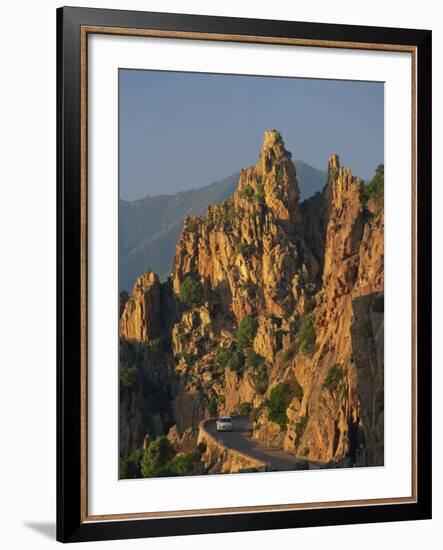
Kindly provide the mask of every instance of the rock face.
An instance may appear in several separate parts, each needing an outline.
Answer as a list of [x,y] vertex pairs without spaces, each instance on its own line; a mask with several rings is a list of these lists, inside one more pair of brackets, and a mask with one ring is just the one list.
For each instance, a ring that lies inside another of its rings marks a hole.
[[302,237],[301,211],[298,201],[299,191],[295,167],[279,133],[272,130],[265,133],[263,148],[256,166],[241,171],[238,188],[231,199],[219,205],[210,206],[206,217],[198,217],[185,220],[184,230],[177,245],[173,279],[173,289],[178,295],[182,281],[190,274],[196,274],[204,286],[204,294],[213,313],[233,314],[238,321],[249,314],[264,314],[282,316],[293,311],[295,306],[302,308],[305,288],[319,273],[319,265],[307,248]]
[[368,399],[363,399],[361,375],[356,363],[356,355],[362,354],[377,361],[377,355],[373,349],[368,349],[364,341],[356,342],[351,336],[351,326],[365,325],[371,322],[369,311],[360,307],[358,320],[355,316],[355,304],[364,296],[383,292],[384,271],[383,242],[383,213],[376,215],[363,206],[361,181],[353,176],[350,170],[341,168],[338,157],[333,155],[329,164],[329,182],[325,193],[328,222],[326,230],[322,286],[316,296],[312,315],[315,329],[315,342],[310,358],[297,353],[292,366],[294,374],[305,391],[301,403],[295,400],[289,405],[288,415],[289,419],[283,446],[288,449],[296,447],[296,452],[312,460],[323,462],[340,460],[349,455],[355,460],[366,432],[364,420],[368,413],[367,407],[372,407]]
[[172,359],[156,346],[142,345],[138,342],[121,339],[120,346],[120,397],[119,420],[119,444],[121,456],[126,456],[136,449],[141,449],[146,435],[152,438],[166,433],[173,422],[171,384]]
[[[162,370],[168,377],[170,418],[163,414],[163,434],[173,426],[174,437],[179,440],[205,418],[249,410],[254,420],[253,436],[263,444],[279,446],[301,458],[322,463],[345,460],[358,465],[383,464],[383,295],[384,273],[383,240],[384,222],[382,206],[365,198],[363,183],[348,169],[341,168],[337,154],[330,156],[328,175],[324,190],[301,204],[296,168],[280,134],[275,129],[266,132],[257,164],[241,171],[237,189],[229,200],[209,207],[206,216],[187,217],[177,245],[171,283],[162,287],[154,273],[148,273],[137,280],[131,296],[123,304],[120,326],[121,339],[137,345],[148,345],[161,337]],[[186,295],[185,287],[192,287],[193,295]]]
[[382,293],[373,293],[355,299],[353,303],[354,321],[351,327],[351,334],[357,373],[357,382],[358,392],[361,404],[363,429],[366,445],[357,453],[356,460],[358,465],[372,464],[377,466],[383,465],[384,459],[384,325],[384,302]]
[[125,303],[120,319],[120,336],[130,341],[144,342],[157,337],[159,333],[160,303],[160,283],[157,275],[153,272],[149,272],[138,278],[133,288],[131,297]]

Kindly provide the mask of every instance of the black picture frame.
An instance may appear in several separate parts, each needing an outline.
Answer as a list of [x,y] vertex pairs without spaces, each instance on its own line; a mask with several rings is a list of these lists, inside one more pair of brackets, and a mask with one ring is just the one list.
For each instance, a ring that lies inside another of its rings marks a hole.
[[[431,31],[406,29],[220,17],[83,8],[66,7],[57,9],[57,322],[57,540],[67,542],[271,529],[427,519],[431,517],[431,160]],[[417,489],[416,502],[244,513],[231,513],[131,520],[127,519],[87,522],[81,512],[82,441],[81,436],[82,393],[81,352],[82,327],[81,312],[81,140],[81,30],[83,26],[208,33],[369,44],[406,45],[416,49],[416,223],[417,230],[416,253],[416,345],[417,368],[416,387],[416,476]]]

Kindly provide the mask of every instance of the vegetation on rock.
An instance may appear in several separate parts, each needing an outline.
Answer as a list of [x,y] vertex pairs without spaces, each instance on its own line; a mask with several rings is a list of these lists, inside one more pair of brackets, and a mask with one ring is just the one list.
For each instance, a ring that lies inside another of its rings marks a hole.
[[230,370],[235,372],[241,376],[243,372],[243,368],[245,364],[245,358],[243,354],[239,351],[234,351],[231,356],[227,364],[227,366]]
[[307,314],[302,317],[301,322],[300,328],[298,334],[299,342],[299,346],[300,352],[310,357],[315,343],[316,335],[312,316],[311,314]]
[[194,219],[190,219],[192,220],[188,222],[187,229],[190,233],[196,233],[198,232],[198,228],[199,226],[196,220]]
[[264,358],[260,355],[255,352],[252,348],[248,348],[250,349],[247,349],[245,358],[246,362],[246,366],[255,369],[264,363]]
[[140,466],[143,455],[142,450],[136,449],[125,457],[120,459],[120,463],[119,470],[121,479],[130,479],[139,478],[143,477]]
[[[129,462],[129,465],[134,469],[130,471],[126,470],[125,473],[130,475],[120,476],[125,478],[138,477],[158,477],[191,475],[193,473],[194,465],[200,461],[204,448],[199,446],[189,453],[176,455],[173,447],[169,441],[165,436],[160,436],[153,440],[150,444],[148,448],[143,454],[139,451],[130,456],[135,463]],[[128,458],[124,464],[128,464],[129,458]],[[137,459],[138,461],[138,470],[137,467]],[[134,476],[129,474],[135,473]]]
[[228,364],[232,357],[233,353],[229,350],[225,348],[221,347],[219,347],[216,354],[215,359],[215,365],[217,369],[224,369]]
[[132,365],[122,362],[119,367],[119,372],[120,388],[123,390],[128,390],[132,389],[136,382],[137,378],[137,370],[138,370],[136,365]]
[[267,389],[268,385],[269,378],[269,374],[267,365],[263,363],[259,368],[255,374],[254,379],[254,383],[256,391],[260,395],[264,395]]
[[289,383],[285,382],[280,383],[272,389],[267,403],[268,407],[268,419],[278,424],[283,429],[287,426],[288,419],[286,411],[292,397],[291,389]]
[[323,388],[328,390],[332,392],[337,390],[340,385],[344,379],[345,375],[345,371],[342,366],[336,363],[329,368],[325,378],[323,382]]
[[252,345],[252,343],[256,335],[258,327],[258,322],[257,318],[247,315],[241,321],[236,332],[236,340],[238,347],[242,350]]
[[183,303],[190,308],[197,307],[201,306],[203,302],[203,288],[201,282],[197,280],[190,276],[185,278],[180,287],[180,298]]
[[166,436],[160,436],[151,442],[148,448],[143,455],[141,462],[141,471],[144,477],[159,477],[167,474],[166,466],[173,457],[174,453],[173,448]]
[[254,195],[254,191],[252,187],[248,185],[246,185],[240,192],[240,196],[246,199],[251,199]]
[[257,187],[257,191],[254,195],[254,201],[262,206],[265,202],[265,192],[264,185],[263,183],[259,183]]
[[371,199],[375,201],[378,206],[383,206],[384,200],[384,165],[382,164],[376,168],[375,174],[371,181],[363,187],[363,199],[366,204]]
[[239,405],[239,414],[244,415],[249,415],[252,410],[252,404],[249,402],[244,402]]

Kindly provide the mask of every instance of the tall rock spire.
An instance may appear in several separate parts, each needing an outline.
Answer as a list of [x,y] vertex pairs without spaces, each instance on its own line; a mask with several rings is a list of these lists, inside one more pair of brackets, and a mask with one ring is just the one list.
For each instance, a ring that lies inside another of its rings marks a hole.
[[291,158],[291,153],[285,149],[285,145],[281,135],[275,128],[265,132],[258,163],[253,167],[242,171],[240,178],[238,192],[242,198],[250,187],[255,192],[257,196],[273,213],[276,219],[290,221],[296,224],[302,220],[299,208],[299,200],[300,194],[298,182],[296,176],[296,168]]
[[330,155],[328,163],[328,175],[335,176],[333,175],[338,175],[338,172],[340,168],[340,161],[339,157],[337,153],[334,153]]
[[232,198],[221,204],[209,207],[207,217],[194,217],[186,222],[176,249],[173,282],[174,292],[179,295],[182,282],[191,274],[202,281],[204,294],[217,309],[233,315],[240,321],[245,315],[261,313],[271,315],[288,315],[296,308],[303,309],[304,287],[309,281],[314,259],[303,240],[302,219],[299,203],[299,190],[295,166],[279,132],[273,129],[265,132],[262,146],[257,164],[241,170],[238,187]]

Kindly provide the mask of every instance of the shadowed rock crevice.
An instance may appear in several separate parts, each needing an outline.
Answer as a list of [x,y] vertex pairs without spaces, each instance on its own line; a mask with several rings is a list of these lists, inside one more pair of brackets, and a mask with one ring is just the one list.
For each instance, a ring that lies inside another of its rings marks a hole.
[[362,417],[362,427],[366,445],[357,451],[356,460],[358,465],[383,465],[384,461],[384,295],[381,291],[357,298],[353,301],[354,321],[351,328],[353,355],[356,366],[358,391],[361,405]]

